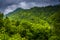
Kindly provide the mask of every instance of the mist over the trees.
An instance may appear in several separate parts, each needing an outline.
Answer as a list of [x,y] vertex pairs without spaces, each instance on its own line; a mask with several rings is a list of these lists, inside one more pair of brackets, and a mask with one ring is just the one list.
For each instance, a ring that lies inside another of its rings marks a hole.
[[29,9],[29,8],[37,6],[38,7],[50,6],[51,4],[51,6],[58,5],[59,4],[60,6],[60,1],[58,0],[0,0],[0,11],[4,13],[4,14],[8,14],[8,13],[13,11],[18,8]]

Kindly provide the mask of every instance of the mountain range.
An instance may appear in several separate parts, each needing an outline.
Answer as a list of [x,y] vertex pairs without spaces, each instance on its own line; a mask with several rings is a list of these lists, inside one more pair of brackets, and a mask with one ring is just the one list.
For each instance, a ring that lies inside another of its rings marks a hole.
[[11,19],[14,20],[20,20],[25,19],[29,21],[30,19],[30,21],[33,20],[39,21],[37,20],[42,19],[50,22],[50,21],[58,19],[55,17],[60,14],[60,5],[56,5],[58,6],[54,6],[42,7],[36,7],[29,9],[25,9],[19,8],[12,12],[6,15],[7,16]]

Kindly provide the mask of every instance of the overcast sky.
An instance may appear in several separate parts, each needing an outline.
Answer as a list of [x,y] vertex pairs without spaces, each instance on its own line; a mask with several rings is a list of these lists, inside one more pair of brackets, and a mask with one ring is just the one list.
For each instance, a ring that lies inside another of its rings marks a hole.
[[8,13],[13,11],[18,8],[29,9],[32,7],[36,7],[34,6],[41,7],[50,6],[51,4],[51,6],[59,4],[60,6],[60,0],[0,0],[0,11],[4,13],[4,14],[8,14]]

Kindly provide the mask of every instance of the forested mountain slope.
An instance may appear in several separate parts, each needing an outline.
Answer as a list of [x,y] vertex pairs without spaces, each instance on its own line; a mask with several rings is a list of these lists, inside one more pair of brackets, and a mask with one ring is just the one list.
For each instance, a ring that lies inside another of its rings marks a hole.
[[42,7],[36,7],[29,9],[23,9],[19,8],[15,10],[15,11],[10,13],[6,15],[6,17],[2,14],[4,13],[0,13],[0,39],[3,40],[60,40],[60,5],[56,5],[58,6],[54,6]]
[[58,4],[57,6],[53,6],[43,7],[39,8],[41,7],[36,7],[29,9],[23,9],[19,8],[15,10],[15,11],[8,14],[7,16],[10,18],[16,20],[14,19],[18,20],[25,19],[30,20],[37,19],[35,18],[39,19],[48,20],[46,21],[50,20],[48,21],[52,20],[56,20],[53,18],[56,16],[53,16],[60,13],[60,6]]

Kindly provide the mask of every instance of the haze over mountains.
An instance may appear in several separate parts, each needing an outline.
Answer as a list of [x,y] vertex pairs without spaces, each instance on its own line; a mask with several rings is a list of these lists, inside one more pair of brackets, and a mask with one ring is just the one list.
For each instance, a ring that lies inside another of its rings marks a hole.
[[[36,16],[37,17],[41,19],[47,20],[47,18],[50,22],[49,18],[52,19],[55,18],[51,16],[57,14],[59,14],[60,12],[59,8],[60,10],[60,5],[56,5],[58,6],[54,6],[42,7],[34,7],[30,9],[25,9],[19,8],[12,12],[11,12],[8,14],[7,15],[9,18],[14,20],[17,19],[15,20],[25,19],[29,19],[30,21],[30,17],[32,20],[32,16],[34,20]],[[51,17],[52,17],[53,18],[51,18]],[[54,20],[55,20],[56,19],[54,19]]]
[[4,13],[4,14],[8,14],[8,13],[13,11],[18,8],[29,9],[32,7],[36,7],[34,6],[40,7],[44,6],[48,6],[52,5],[50,6],[58,5],[59,4],[60,6],[60,1],[58,0],[0,0],[0,11]]

